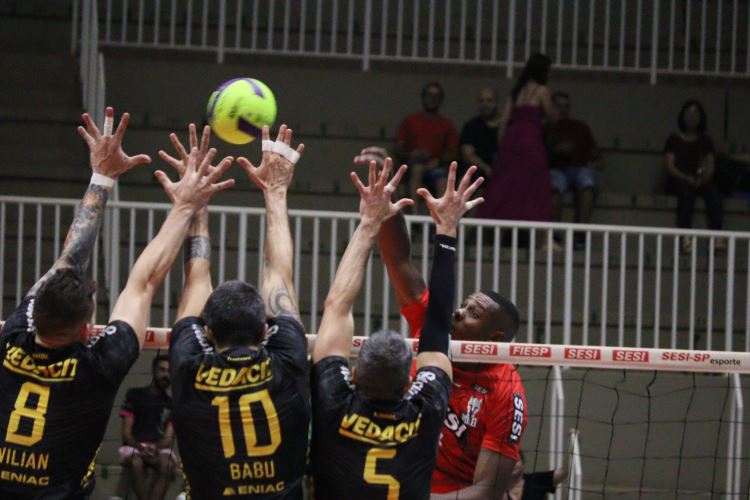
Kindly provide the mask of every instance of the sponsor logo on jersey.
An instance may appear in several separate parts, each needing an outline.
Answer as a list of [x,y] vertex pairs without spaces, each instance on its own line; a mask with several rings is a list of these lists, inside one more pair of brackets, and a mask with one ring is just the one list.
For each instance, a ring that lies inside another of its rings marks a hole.
[[601,360],[601,350],[594,348],[568,348],[566,347],[564,351],[564,359],[585,360]]
[[218,392],[222,392],[260,386],[268,382],[274,377],[270,367],[271,358],[267,358],[262,362],[238,368],[212,366],[201,363],[195,377],[194,385],[196,389]]
[[461,419],[464,424],[473,428],[476,428],[478,420],[477,418],[477,414],[481,408],[483,400],[475,396],[471,396],[467,404],[467,410],[462,414]]
[[472,389],[474,391],[483,394],[488,394],[490,390],[477,384],[473,384]]
[[528,344],[510,344],[510,355],[517,357],[530,357],[547,358],[551,357],[552,349],[548,346]]
[[436,375],[430,371],[424,370],[419,372],[418,371],[416,378],[412,383],[408,392],[407,391],[406,399],[410,399],[419,393],[423,388],[425,384],[430,382],[436,380]]
[[27,354],[21,347],[11,345],[9,342],[6,346],[7,349],[5,358],[3,362],[3,366],[13,372],[33,378],[41,381],[54,382],[72,381],[75,377],[77,371],[78,359],[74,358],[68,358],[57,362],[44,365],[37,365],[33,357]]
[[524,411],[525,411],[523,398],[520,393],[516,392],[513,395],[513,401],[514,409],[511,430],[509,437],[509,442],[513,444],[519,443],[523,429]]
[[374,422],[369,418],[356,413],[352,413],[344,415],[340,424],[339,433],[340,435],[366,443],[384,447],[392,447],[408,441],[417,436],[421,420],[421,412],[415,420],[408,422],[403,422],[393,425],[388,425],[382,426]]
[[466,342],[466,343],[461,344],[461,353],[471,355],[496,355],[498,352],[498,348],[497,344],[493,344],[477,343]]
[[17,468],[27,469],[27,471],[18,472],[0,469],[0,480],[34,486],[49,486],[50,476],[40,476],[34,475],[48,470],[50,454],[12,448],[4,446],[0,448],[0,465],[9,466]]
[[[467,436],[467,427],[461,420],[459,416],[449,404],[448,413],[444,421],[444,426],[456,436],[457,440],[463,444],[465,443]],[[441,446],[442,444],[442,433],[441,435]]]
[[612,354],[613,358],[612,357],[613,361],[629,363],[632,362],[636,363],[649,362],[649,352],[642,350],[625,350],[615,349]]

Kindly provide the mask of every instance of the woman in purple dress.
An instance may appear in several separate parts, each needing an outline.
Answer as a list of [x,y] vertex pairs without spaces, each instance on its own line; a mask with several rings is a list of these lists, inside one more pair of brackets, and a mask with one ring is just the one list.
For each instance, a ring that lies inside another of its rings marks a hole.
[[553,104],[546,84],[550,69],[551,61],[545,54],[534,54],[527,62],[506,103],[501,115],[499,128],[500,146],[494,162],[492,179],[485,190],[485,203],[479,207],[478,217],[494,219],[538,221],[549,221],[552,217],[552,198],[549,169],[542,134],[542,126],[545,116],[554,121],[557,117],[557,111]]

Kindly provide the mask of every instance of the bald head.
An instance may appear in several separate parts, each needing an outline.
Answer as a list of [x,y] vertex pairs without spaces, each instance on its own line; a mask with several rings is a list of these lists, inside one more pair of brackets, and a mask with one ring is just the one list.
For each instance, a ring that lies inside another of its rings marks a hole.
[[494,88],[486,87],[480,90],[477,100],[478,106],[478,111],[481,118],[488,120],[497,117],[497,94]]

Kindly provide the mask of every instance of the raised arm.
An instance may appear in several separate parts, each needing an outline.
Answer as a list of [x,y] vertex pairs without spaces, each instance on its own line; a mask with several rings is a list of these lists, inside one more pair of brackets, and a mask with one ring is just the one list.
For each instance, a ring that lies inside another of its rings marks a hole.
[[[209,234],[209,225],[208,210],[205,206],[194,216],[183,244],[184,252],[184,279],[183,290],[177,311],[176,322],[188,316],[199,316],[212,290],[212,285],[210,273],[210,260],[211,244]],[[159,151],[160,157],[177,171],[181,178],[185,174],[189,158],[187,151],[173,132],[170,139],[180,159],[168,155],[165,151]],[[199,147],[198,162],[202,162],[209,150],[210,136],[210,127],[204,126],[201,140],[199,146],[195,126],[192,122],[189,126],[189,139],[190,149]],[[217,167],[209,166],[209,173]],[[232,156],[225,159],[232,162]]]
[[61,254],[51,267],[27,292],[27,296],[33,296],[57,269],[73,267],[82,273],[88,268],[92,251],[100,229],[106,205],[114,183],[121,174],[140,164],[148,163],[152,160],[146,155],[127,156],[123,151],[121,145],[129,119],[129,113],[123,114],[116,132],[112,134],[114,111],[109,106],[105,111],[105,120],[104,133],[100,132],[88,114],[81,115],[86,127],[78,126],[78,132],[88,145],[90,152],[90,162],[93,174],[89,185],[77,210],[73,221],[69,229]]
[[[378,244],[380,252],[391,282],[395,290],[399,306],[402,308],[417,302],[426,288],[426,284],[420,272],[414,265],[411,258],[411,243],[403,214],[399,213],[384,222],[378,235]],[[354,158],[354,165],[368,164],[373,160],[378,167],[382,166],[388,154],[384,148],[369,147],[362,150],[359,155]]]
[[354,329],[352,306],[361,287],[368,257],[383,221],[394,215],[402,208],[413,203],[410,199],[402,199],[395,203],[391,203],[391,197],[406,170],[406,165],[401,167],[389,183],[388,178],[392,163],[388,157],[380,174],[376,176],[376,162],[370,162],[368,186],[364,186],[355,173],[351,172],[351,177],[361,196],[360,207],[360,222],[350,241],[339,265],[332,285],[325,302],[323,315],[312,355],[314,364],[329,356],[349,357]]
[[265,238],[263,278],[261,292],[268,317],[289,316],[300,318],[293,280],[293,261],[294,253],[288,218],[287,201],[287,192],[292,180],[295,165],[304,150],[304,145],[300,144],[295,151],[290,147],[293,131],[282,124],[275,142],[270,141],[268,126],[264,126],[262,131],[263,145],[263,157],[259,167],[255,167],[244,157],[239,157],[238,162],[246,171],[251,180],[263,191],[266,209],[266,234]]
[[429,285],[429,298],[424,325],[420,339],[417,360],[417,369],[427,366],[437,366],[452,377],[451,363],[447,355],[449,348],[452,312],[454,303],[455,279],[455,262],[457,227],[461,217],[470,209],[484,201],[483,197],[471,201],[473,194],[483,182],[483,177],[478,178],[472,185],[471,179],[477,167],[470,167],[456,190],[456,180],[457,162],[452,162],[450,166],[445,193],[441,198],[435,199],[426,188],[421,188],[417,191],[424,199],[432,217],[436,223],[436,232],[433,264]]
[[151,303],[155,294],[173,263],[195,215],[207,205],[212,194],[235,185],[232,179],[221,182],[216,182],[232,163],[228,157],[209,173],[210,162],[217,152],[212,148],[201,163],[198,167],[197,160],[200,153],[197,148],[192,148],[184,176],[178,182],[172,183],[163,171],[154,172],[157,178],[174,204],[159,232],[143,251],[132,269],[126,286],[115,304],[110,321],[119,320],[127,322],[134,330],[142,346],[150,314]]

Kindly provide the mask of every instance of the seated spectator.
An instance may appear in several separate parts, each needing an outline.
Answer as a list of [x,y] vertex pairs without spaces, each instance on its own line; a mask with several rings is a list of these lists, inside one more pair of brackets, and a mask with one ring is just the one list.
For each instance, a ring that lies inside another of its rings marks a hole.
[[491,88],[483,88],[480,92],[477,100],[478,106],[478,114],[464,125],[460,137],[461,158],[465,168],[475,164],[478,168],[477,175],[481,174],[487,181],[491,176],[494,157],[498,149],[498,136],[499,116],[497,104],[497,92]]
[[[562,201],[566,191],[573,191],[576,196],[576,223],[590,223],[596,188],[596,172],[594,166],[601,158],[591,131],[587,124],[571,117],[571,100],[568,94],[561,92],[555,92],[552,97],[553,102],[558,110],[559,120],[546,126],[544,132],[548,152],[553,199],[553,221],[562,221]],[[585,245],[585,233],[576,233],[574,237],[574,248],[579,249]]]
[[[173,428],[170,420],[171,406],[171,399],[166,391],[170,384],[169,365],[168,355],[160,354],[155,357],[152,363],[153,380],[147,387],[128,389],[121,413],[123,445],[119,449],[120,464],[129,467],[133,489],[138,500],[161,500],[166,492],[170,475],[177,462],[176,456],[173,452]],[[149,487],[146,468],[152,468],[156,474]]]
[[445,189],[449,163],[457,158],[458,142],[456,130],[451,121],[438,113],[444,98],[443,86],[436,82],[430,82],[422,90],[422,111],[408,115],[402,120],[395,137],[396,145],[396,153],[398,161],[410,165],[407,173],[408,197],[415,201],[414,208],[415,214],[421,199],[416,190],[424,185],[434,194],[443,193]]
[[[696,196],[700,195],[704,197],[710,230],[721,230],[723,219],[723,202],[721,194],[715,182],[715,149],[712,141],[706,132],[708,119],[702,106],[697,100],[689,100],[682,106],[677,119],[678,131],[669,136],[665,145],[665,159],[668,176],[667,189],[677,195],[677,227],[682,228],[691,228]],[[683,237],[681,244],[683,253],[692,250],[692,237]],[[721,250],[726,248],[726,240],[721,238],[716,240],[716,248]]]

